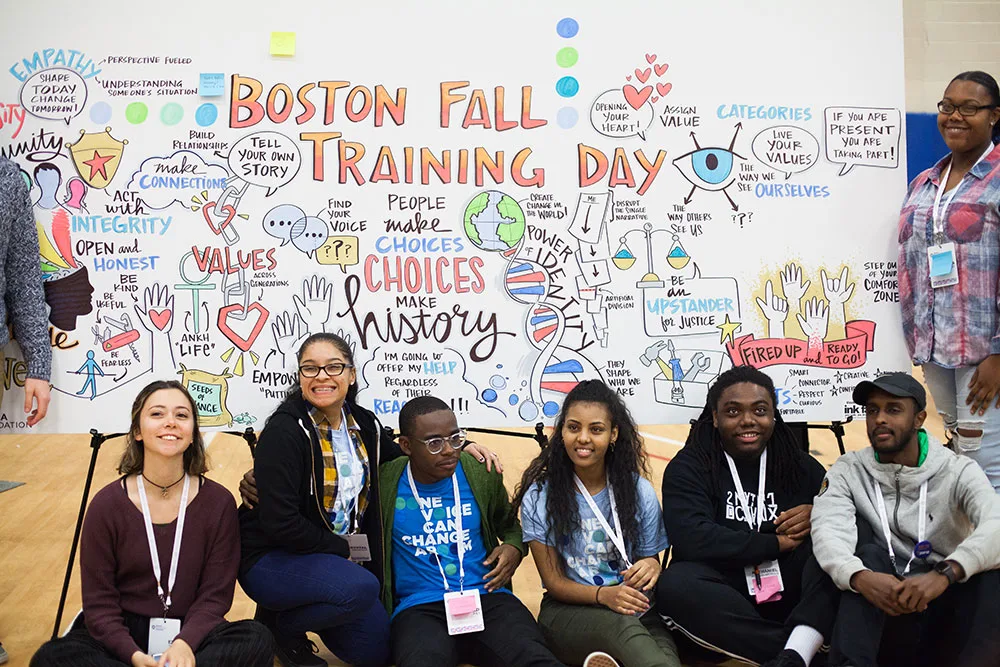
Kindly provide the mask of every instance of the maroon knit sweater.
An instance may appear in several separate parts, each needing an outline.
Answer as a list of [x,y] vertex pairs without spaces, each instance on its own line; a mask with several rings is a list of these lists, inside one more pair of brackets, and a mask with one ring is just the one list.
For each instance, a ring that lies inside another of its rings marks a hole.
[[[90,504],[82,530],[80,557],[84,618],[90,634],[127,664],[135,650],[145,652],[147,647],[139,647],[129,634],[122,617],[123,611],[149,617],[162,615],[163,609],[159,599],[141,510],[130,501],[120,478],[98,492]],[[240,555],[240,545],[236,505],[232,494],[221,485],[206,479],[196,497],[188,505],[171,608],[166,616],[183,620],[179,636],[195,651],[209,631],[222,622],[232,603]],[[176,522],[153,525],[160,560],[163,586],[167,586]]]

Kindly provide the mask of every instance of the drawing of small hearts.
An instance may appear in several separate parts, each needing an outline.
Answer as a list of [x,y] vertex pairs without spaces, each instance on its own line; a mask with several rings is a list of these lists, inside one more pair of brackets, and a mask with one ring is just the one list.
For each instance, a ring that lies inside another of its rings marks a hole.
[[640,109],[647,101],[653,91],[652,86],[647,86],[638,91],[634,86],[628,84],[622,89],[627,102],[636,110]]
[[645,56],[647,63],[651,64],[656,60],[657,56],[656,54],[646,54]]
[[659,101],[660,98],[656,96],[654,96],[650,98],[650,102],[654,104]]
[[149,309],[148,314],[151,322],[158,330],[163,331],[169,324],[172,317],[172,312],[168,309],[159,310]]
[[625,77],[627,81],[631,81],[632,80],[632,76],[630,75],[626,75],[626,77]]
[[658,77],[662,77],[667,70],[669,66],[668,64],[658,64],[654,66],[654,71]]
[[667,83],[663,84],[657,83],[656,85],[656,89],[660,96],[665,96],[669,93],[672,88],[672,83]]
[[634,72],[638,80],[643,83],[646,83],[650,76],[651,72],[650,67],[643,70],[636,68]]

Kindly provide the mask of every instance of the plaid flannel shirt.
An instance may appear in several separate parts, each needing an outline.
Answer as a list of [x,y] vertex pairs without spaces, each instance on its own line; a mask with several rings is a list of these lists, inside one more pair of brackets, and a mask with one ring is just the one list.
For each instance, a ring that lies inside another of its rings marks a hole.
[[[309,412],[318,435],[323,456],[324,474],[323,505],[332,523],[335,513],[334,506],[338,490],[338,472],[333,444],[333,428],[324,413],[316,407],[312,407]],[[357,522],[359,526],[367,506],[370,487],[370,474],[368,454],[361,437],[360,430],[351,414],[345,410],[347,430],[358,457],[364,467],[364,479],[362,488],[357,500]]]
[[927,247],[934,245],[933,208],[947,157],[919,175],[910,185],[898,224],[898,288],[904,334],[911,358],[917,364],[931,362],[950,368],[975,365],[991,354],[1000,353],[1000,234],[1000,146],[997,146],[966,175],[947,210],[944,224],[945,242],[954,242],[959,279],[958,285],[935,289],[931,288]]

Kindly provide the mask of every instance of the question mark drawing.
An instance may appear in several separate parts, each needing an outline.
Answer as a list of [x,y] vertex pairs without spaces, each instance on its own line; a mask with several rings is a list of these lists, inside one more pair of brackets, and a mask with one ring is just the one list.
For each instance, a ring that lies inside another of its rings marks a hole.
[[338,260],[340,259],[340,248],[344,246],[343,240],[338,239],[333,242],[335,252],[335,259]]

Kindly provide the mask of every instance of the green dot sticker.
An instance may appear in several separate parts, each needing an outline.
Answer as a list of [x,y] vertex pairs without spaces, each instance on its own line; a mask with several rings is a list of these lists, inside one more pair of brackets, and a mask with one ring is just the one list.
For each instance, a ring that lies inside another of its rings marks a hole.
[[170,126],[175,125],[180,122],[184,114],[183,107],[177,103],[168,103],[161,109],[160,118],[163,124]]
[[340,467],[339,472],[340,476],[345,477],[350,477],[352,470],[352,466],[349,464],[344,464]]
[[444,569],[447,575],[454,575],[457,571],[457,567],[452,563],[447,564]]
[[127,106],[125,114],[129,123],[136,125],[143,123],[147,119],[148,113],[148,108],[146,104],[142,102],[133,102]]
[[417,501],[413,498],[408,498],[406,501],[406,505],[407,509],[414,510],[418,510],[418,505]]
[[402,498],[397,498],[395,502],[395,506],[397,510],[401,511],[406,509],[406,500]]
[[442,508],[435,508],[433,512],[433,517],[437,520],[444,519],[446,515],[446,511]]
[[556,57],[556,61],[559,66],[565,68],[572,67],[578,62],[579,56],[578,51],[572,47],[564,47],[557,52]]
[[592,541],[596,543],[602,543],[606,540],[606,536],[604,532],[600,530],[598,530],[593,533],[592,537]]

